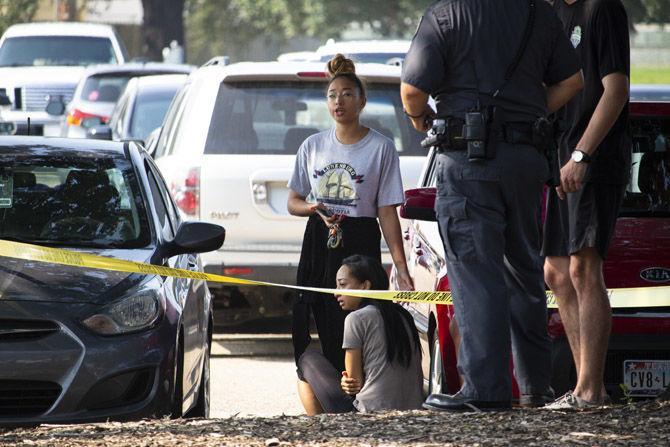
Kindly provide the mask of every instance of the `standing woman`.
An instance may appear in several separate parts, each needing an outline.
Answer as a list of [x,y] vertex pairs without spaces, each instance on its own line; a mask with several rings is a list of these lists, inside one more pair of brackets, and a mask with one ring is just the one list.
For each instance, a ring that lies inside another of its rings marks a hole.
[[[356,254],[369,256],[381,262],[380,244],[381,240],[380,227],[389,248],[397,273],[398,286],[406,291],[413,288],[407,268],[396,207],[404,200],[398,155],[392,140],[360,124],[360,115],[367,102],[364,85],[355,73],[355,66],[351,60],[338,53],[327,65],[331,77],[327,89],[327,107],[336,127],[308,137],[299,148],[294,171],[289,184],[288,210],[292,215],[309,217],[304,235],[297,277],[297,285],[316,287],[331,287],[336,281],[336,274],[344,258]],[[344,352],[342,348],[344,320],[346,315],[332,295],[301,291],[294,305],[293,314],[293,341],[296,363],[311,341],[309,333],[310,313],[314,316],[323,354],[338,371],[344,370]],[[317,203],[306,202],[306,197],[311,193]]]

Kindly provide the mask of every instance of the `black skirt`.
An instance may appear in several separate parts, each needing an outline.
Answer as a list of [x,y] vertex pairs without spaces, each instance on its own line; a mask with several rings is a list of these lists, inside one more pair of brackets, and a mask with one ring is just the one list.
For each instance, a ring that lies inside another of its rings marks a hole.
[[[336,274],[340,267],[344,258],[355,254],[371,256],[381,262],[381,232],[376,218],[361,217],[357,218],[346,218],[340,225],[342,232],[342,242],[339,247],[332,249],[327,248],[329,229],[318,215],[312,215],[308,220],[304,235],[297,276],[297,286],[336,288]],[[328,294],[300,291],[293,306],[292,336],[296,363],[311,341],[309,334],[310,314],[313,314],[323,353],[338,371],[342,371],[344,367],[344,353],[342,346],[344,319],[347,313],[342,310],[332,294]]]

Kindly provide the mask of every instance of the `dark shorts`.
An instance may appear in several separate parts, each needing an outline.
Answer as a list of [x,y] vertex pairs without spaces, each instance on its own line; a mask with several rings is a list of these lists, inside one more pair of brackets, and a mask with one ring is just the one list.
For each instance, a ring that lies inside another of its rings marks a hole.
[[342,390],[340,384],[341,373],[335,369],[331,363],[318,351],[311,349],[307,349],[301,356],[298,362],[298,377],[309,384],[325,413],[344,413],[357,411],[353,405],[354,397],[346,394]]
[[554,188],[550,188],[547,198],[546,217],[544,225],[542,256],[569,256],[585,248],[595,248],[600,256],[605,259],[615,227],[616,221],[624,196],[626,185],[594,183],[586,183],[578,192],[568,193],[566,200],[560,200]]

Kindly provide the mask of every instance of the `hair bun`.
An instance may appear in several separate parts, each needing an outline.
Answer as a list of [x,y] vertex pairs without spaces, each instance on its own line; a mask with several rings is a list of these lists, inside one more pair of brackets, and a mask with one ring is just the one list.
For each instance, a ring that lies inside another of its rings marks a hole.
[[327,63],[327,67],[329,74],[333,77],[338,75],[350,73],[355,75],[355,67],[354,62],[350,59],[339,53],[338,53]]

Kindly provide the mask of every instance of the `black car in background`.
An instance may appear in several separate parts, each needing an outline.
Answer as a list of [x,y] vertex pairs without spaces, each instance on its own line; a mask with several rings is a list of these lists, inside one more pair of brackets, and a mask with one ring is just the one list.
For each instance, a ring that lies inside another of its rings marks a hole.
[[[210,293],[204,281],[90,269],[0,257],[0,424],[70,422],[75,421],[158,417],[163,415],[208,417],[209,410],[209,357],[213,316]],[[197,271],[203,271],[198,253],[221,248],[225,231],[219,225],[182,221],[161,176],[149,156],[138,144],[36,137],[0,137],[0,239],[62,248],[109,257]]]
[[115,140],[136,140],[145,142],[152,131],[161,126],[163,119],[174,96],[187,79],[187,74],[176,75],[157,75],[132,78],[126,86],[111,114],[108,124],[89,128],[87,134],[88,138]]

